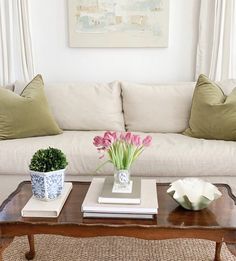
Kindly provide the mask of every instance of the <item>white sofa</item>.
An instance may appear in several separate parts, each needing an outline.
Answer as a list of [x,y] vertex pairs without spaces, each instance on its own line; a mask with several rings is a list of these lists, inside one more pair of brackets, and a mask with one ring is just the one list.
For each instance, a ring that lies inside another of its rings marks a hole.
[[[0,141],[0,200],[4,199],[17,185],[20,181],[29,179],[28,165],[32,156],[36,150],[50,146],[60,148],[66,154],[69,164],[66,175],[66,180],[89,180],[96,175],[112,175],[113,167],[108,164],[96,174],[95,169],[101,162],[96,149],[92,143],[94,136],[101,134],[106,130],[115,130],[121,132],[126,130],[138,133],[143,136],[150,134],[153,138],[152,144],[140,157],[133,166],[132,175],[137,176],[154,177],[160,182],[169,182],[182,177],[200,177],[211,182],[220,182],[230,184],[236,194],[236,142],[217,140],[207,140],[188,137],[181,134],[187,127],[190,115],[191,103],[195,83],[180,83],[164,85],[147,85],[122,82],[115,82],[108,84],[83,83],[71,84],[46,84],[45,89],[50,107],[60,127],[65,131],[59,135]],[[220,83],[225,93],[229,93],[236,85],[235,81],[231,80]],[[19,94],[25,85],[17,82],[14,86],[14,91]]]

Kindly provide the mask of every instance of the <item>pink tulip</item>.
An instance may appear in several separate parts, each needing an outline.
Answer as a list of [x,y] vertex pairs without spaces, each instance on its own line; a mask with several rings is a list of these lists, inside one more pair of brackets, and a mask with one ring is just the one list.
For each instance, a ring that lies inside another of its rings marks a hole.
[[103,146],[103,137],[97,136],[94,138],[93,144],[97,147]]
[[116,142],[117,136],[116,132],[113,132],[113,133],[109,131],[107,131],[106,133],[105,131],[104,138],[105,139],[110,140],[110,141],[112,144],[115,140]]
[[110,147],[111,143],[112,144],[110,140],[105,138],[103,138],[103,142],[102,145],[106,148]]
[[139,135],[133,135],[131,139],[131,143],[136,146],[138,147],[142,144],[141,139]]
[[118,140],[117,139],[117,134],[118,133],[114,132],[112,134],[114,141]]
[[152,141],[152,137],[148,135],[149,136],[146,136],[143,140],[142,144],[144,144],[142,145],[146,147],[150,146],[150,145]]
[[125,136],[125,140],[128,144],[131,140],[132,134],[129,132],[127,132]]
[[104,134],[104,138],[108,138],[112,136],[112,133],[110,131],[106,131]]

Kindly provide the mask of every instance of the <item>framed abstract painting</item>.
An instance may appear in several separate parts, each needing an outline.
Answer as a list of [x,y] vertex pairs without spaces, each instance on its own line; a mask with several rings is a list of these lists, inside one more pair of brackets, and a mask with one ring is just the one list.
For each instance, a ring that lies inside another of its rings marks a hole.
[[68,0],[69,24],[69,41],[71,47],[168,47],[169,16],[169,0]]

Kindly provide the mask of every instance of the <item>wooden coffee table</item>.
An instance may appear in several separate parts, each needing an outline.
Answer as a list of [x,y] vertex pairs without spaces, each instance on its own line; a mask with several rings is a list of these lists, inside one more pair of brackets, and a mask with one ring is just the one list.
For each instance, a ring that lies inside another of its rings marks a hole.
[[139,238],[150,240],[155,240],[179,238],[194,238],[211,240],[216,242],[215,260],[220,260],[220,254],[222,242],[226,242],[232,252],[234,249],[234,243],[236,243],[236,198],[232,193],[229,185],[217,184],[217,185],[223,196],[211,204],[208,208],[201,211],[190,211],[182,209],[166,192],[169,184],[157,184],[157,188],[159,204],[159,212],[153,220],[106,219],[90,219],[82,217],[81,206],[87,191],[90,183],[86,182],[73,182],[73,189],[59,217],[51,219],[47,218],[21,218],[21,210],[32,195],[30,182],[22,182],[16,190],[4,202],[0,208],[0,260],[2,260],[2,251],[11,243],[15,236],[22,236],[27,235],[29,240],[29,246],[30,250],[26,253],[26,257],[29,261],[35,257],[34,238],[34,234],[52,234],[77,237],[116,236],[123,236]]

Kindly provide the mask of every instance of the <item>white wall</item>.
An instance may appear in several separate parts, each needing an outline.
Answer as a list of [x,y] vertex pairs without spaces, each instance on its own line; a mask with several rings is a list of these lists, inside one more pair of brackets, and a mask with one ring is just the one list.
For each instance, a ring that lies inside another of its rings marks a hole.
[[157,82],[180,81],[190,81],[194,79],[196,49],[196,45],[198,30],[199,0],[170,0],[169,48],[141,48],[137,49],[133,48],[106,48],[102,49],[96,48],[68,48],[68,33],[67,0],[30,0],[30,6],[34,52],[36,69],[36,73],[41,73],[46,81],[103,81],[124,80],[150,83]]

